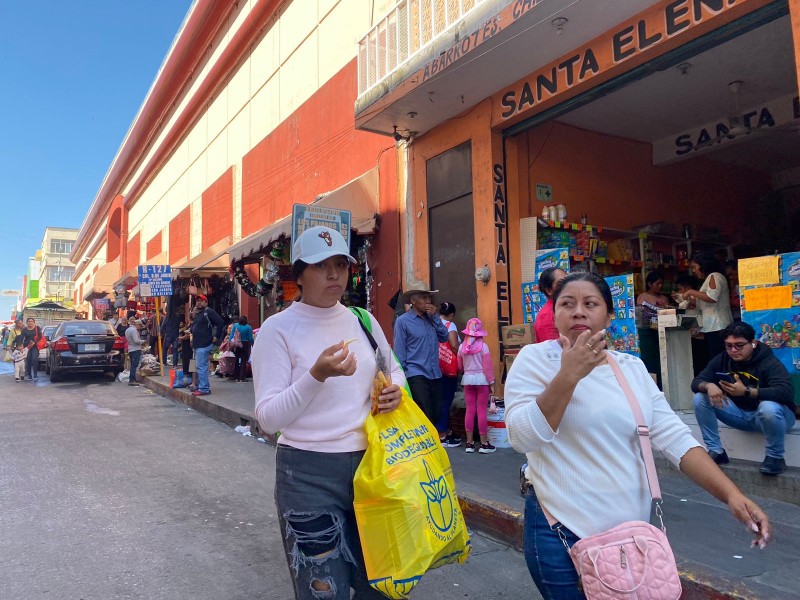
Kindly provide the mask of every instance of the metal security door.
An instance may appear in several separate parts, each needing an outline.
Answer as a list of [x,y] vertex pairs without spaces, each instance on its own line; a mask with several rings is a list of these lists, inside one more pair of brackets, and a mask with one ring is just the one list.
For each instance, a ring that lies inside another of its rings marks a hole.
[[462,329],[468,319],[477,315],[477,297],[474,277],[475,263],[471,154],[471,143],[467,142],[427,161],[427,186],[431,285],[440,291],[435,300],[438,304],[445,301],[452,302],[457,307],[456,324]]

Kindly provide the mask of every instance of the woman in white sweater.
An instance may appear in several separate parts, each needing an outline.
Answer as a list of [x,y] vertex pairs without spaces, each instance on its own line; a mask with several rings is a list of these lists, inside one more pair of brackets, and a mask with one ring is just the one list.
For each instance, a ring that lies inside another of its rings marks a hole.
[[[351,257],[345,240],[337,231],[324,227],[313,227],[303,232],[294,244],[292,268],[303,298],[264,322],[256,339],[251,358],[256,400],[256,416],[262,429],[270,433],[280,432],[277,451],[275,501],[297,599],[308,599],[320,597],[350,598],[351,587],[359,598],[384,598],[368,585],[353,508],[353,477],[367,446],[364,423],[370,409],[370,393],[376,373],[376,355],[357,317],[339,302],[347,286]],[[393,411],[399,404],[405,378],[399,366],[392,364],[391,383],[380,396],[379,411]],[[372,336],[385,357],[391,360],[391,349],[377,322],[372,318]]]
[[[505,389],[506,421],[511,444],[528,458],[524,535],[525,557],[534,581],[545,599],[577,600],[585,597],[577,588],[578,576],[560,537],[571,546],[579,539],[602,532],[629,520],[649,521],[651,501],[632,412],[607,360],[606,330],[613,314],[612,293],[603,278],[587,273],[573,273],[564,279],[554,295],[555,323],[561,338],[527,346],[521,350],[509,373]],[[729,506],[732,513],[753,532],[755,544],[763,548],[770,537],[770,524],[765,514],[722,473],[672,410],[638,358],[625,354],[612,352],[638,399],[650,430],[652,444],[691,479]]]

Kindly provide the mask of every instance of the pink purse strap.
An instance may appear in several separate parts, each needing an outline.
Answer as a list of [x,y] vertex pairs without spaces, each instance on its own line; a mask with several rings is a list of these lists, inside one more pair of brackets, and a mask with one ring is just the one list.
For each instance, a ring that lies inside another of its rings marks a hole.
[[636,428],[645,465],[646,474],[652,499],[658,504],[662,498],[655,465],[650,438],[650,431],[647,425],[639,403],[634,394],[626,378],[613,355],[609,351],[606,357],[613,372],[624,393],[636,420]]

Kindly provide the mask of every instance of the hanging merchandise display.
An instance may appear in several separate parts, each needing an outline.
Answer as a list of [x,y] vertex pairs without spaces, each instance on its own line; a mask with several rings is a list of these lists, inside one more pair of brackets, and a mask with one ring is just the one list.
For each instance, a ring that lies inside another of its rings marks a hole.
[[359,248],[358,255],[359,264],[362,265],[365,273],[364,279],[365,299],[365,307],[367,311],[372,312],[373,282],[374,282],[371,268],[369,262],[369,253],[371,246],[371,237],[365,237],[363,245]]
[[[247,295],[262,299],[268,308],[273,306],[279,311],[283,309],[287,302],[294,300],[300,291],[291,275],[291,269],[288,263],[288,241],[282,238],[273,243],[265,252],[262,276],[257,282],[253,282],[246,271],[244,260],[232,263],[230,270],[231,276]],[[343,305],[363,307],[371,311],[373,304],[374,278],[370,264],[371,237],[366,236],[355,236],[353,245],[358,249],[353,253],[358,262],[350,267],[348,288],[342,299]]]

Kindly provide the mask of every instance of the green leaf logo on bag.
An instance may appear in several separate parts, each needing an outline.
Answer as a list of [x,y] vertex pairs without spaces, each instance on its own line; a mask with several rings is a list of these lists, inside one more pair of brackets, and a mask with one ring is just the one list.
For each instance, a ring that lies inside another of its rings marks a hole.
[[447,532],[453,526],[454,514],[452,497],[447,486],[444,476],[437,477],[431,473],[430,467],[427,461],[423,461],[428,480],[419,483],[428,501],[427,507],[430,521],[439,532]]

